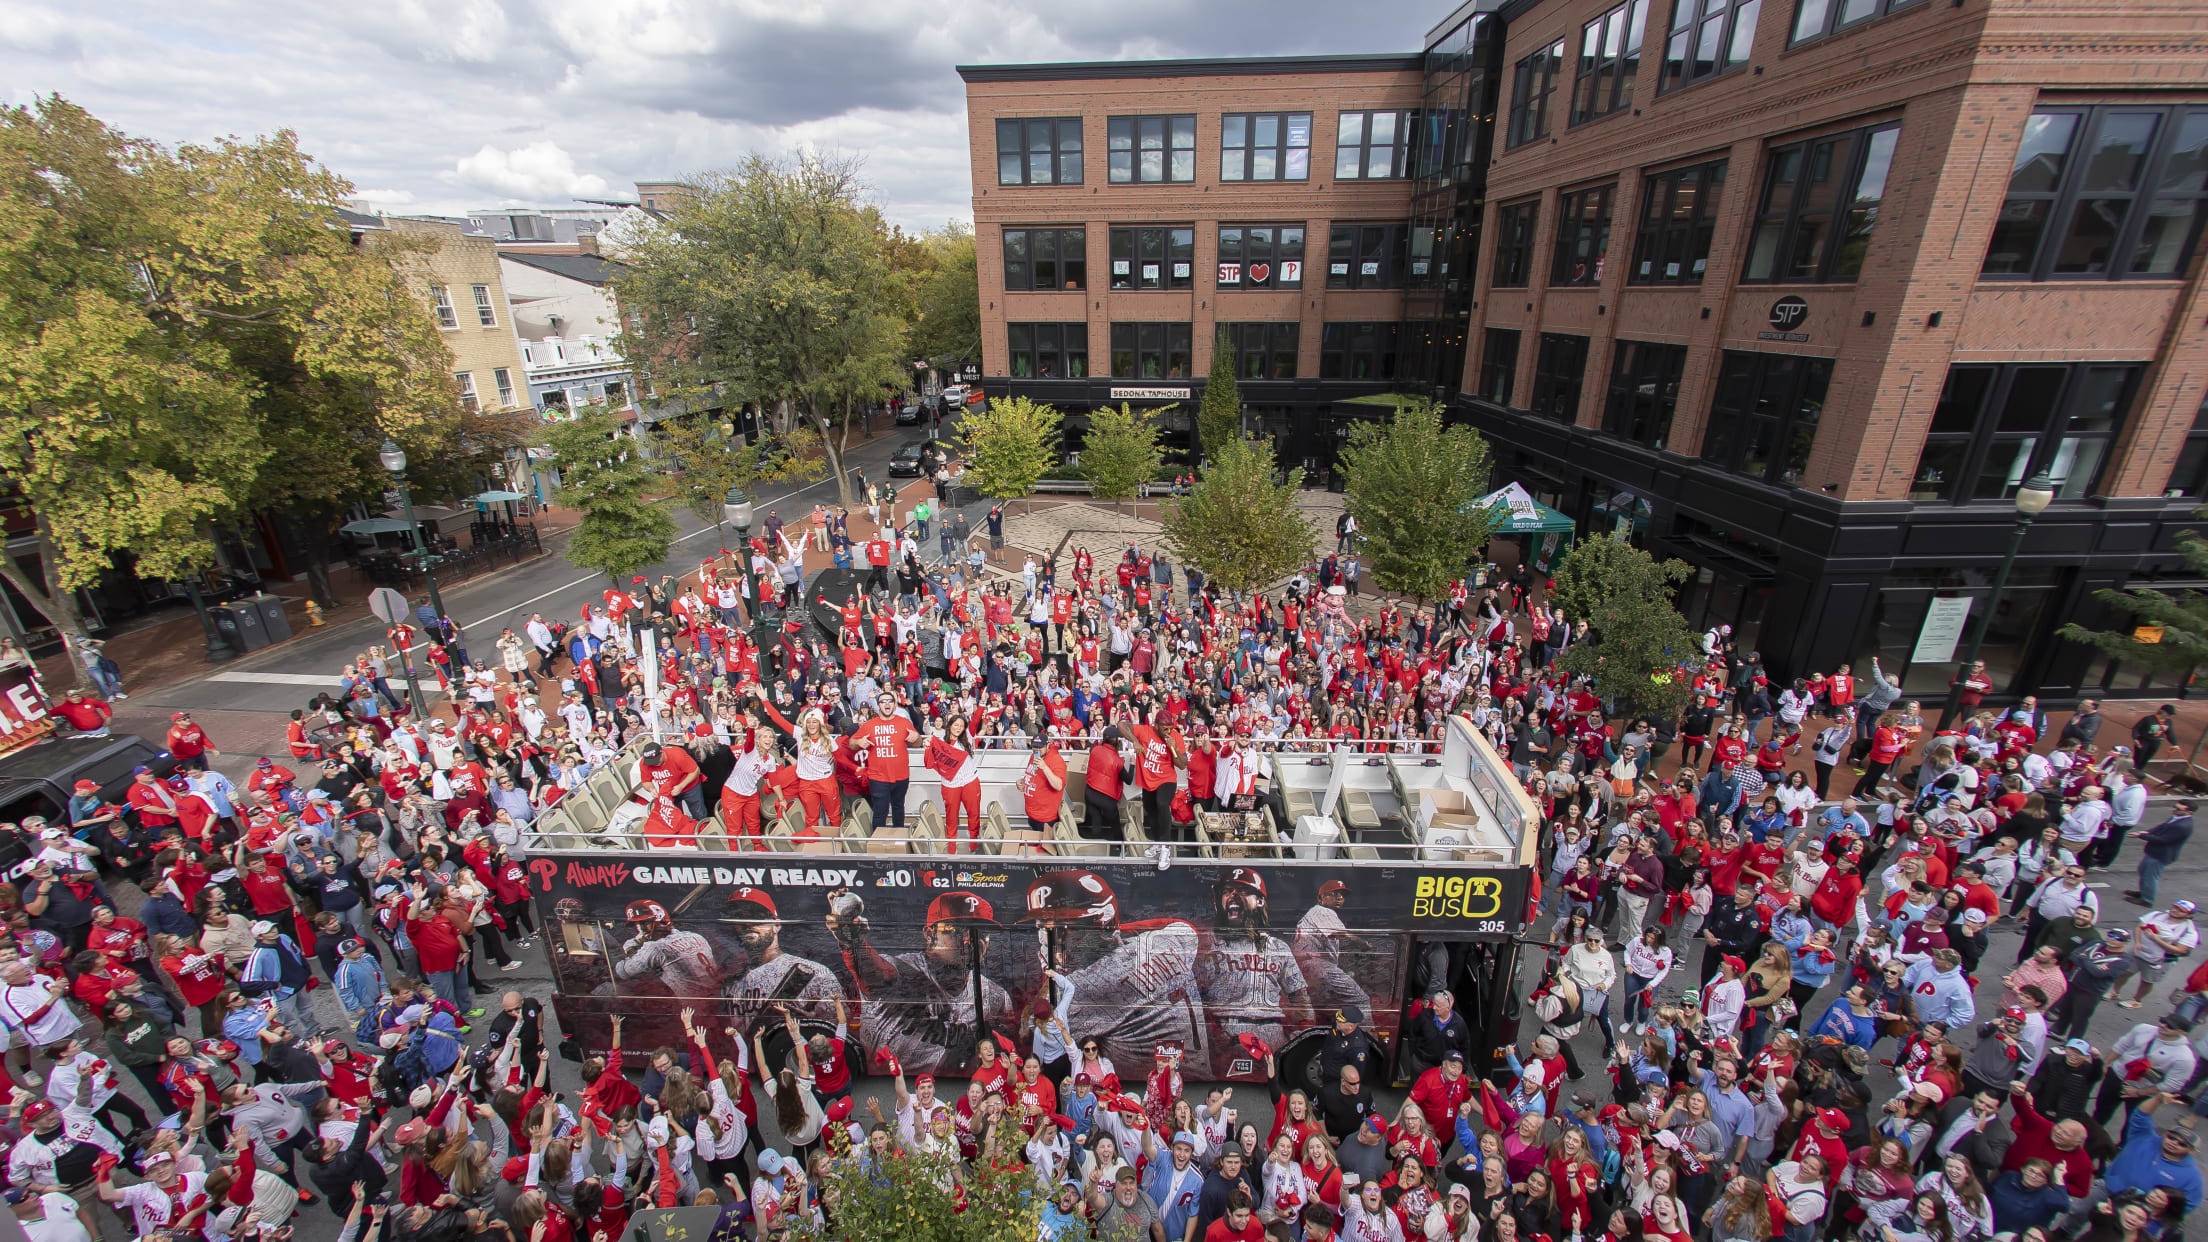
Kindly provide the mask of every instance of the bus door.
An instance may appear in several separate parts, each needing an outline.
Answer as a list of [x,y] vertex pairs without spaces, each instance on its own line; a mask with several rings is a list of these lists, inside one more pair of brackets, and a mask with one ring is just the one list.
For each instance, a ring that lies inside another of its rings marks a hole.
[[[1409,1034],[1419,1022],[1432,1022],[1428,1014],[1434,993],[1446,989],[1453,997],[1454,1009],[1470,1030],[1472,1049],[1466,1070],[1480,1076],[1503,1064],[1503,1052],[1515,1046],[1520,1007],[1514,984],[1518,947],[1508,940],[1431,937],[1414,937],[1410,940],[1399,1032]],[[1398,1086],[1410,1084],[1427,1068],[1411,1051],[1412,1041],[1399,1034],[1394,1078]]]

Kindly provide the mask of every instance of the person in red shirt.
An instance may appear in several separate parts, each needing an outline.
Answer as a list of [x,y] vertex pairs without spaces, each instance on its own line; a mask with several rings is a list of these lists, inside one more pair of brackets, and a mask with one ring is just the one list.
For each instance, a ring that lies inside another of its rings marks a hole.
[[[417,879],[411,893],[399,899],[398,915],[416,949],[421,971],[441,999],[458,1011],[463,1010],[462,999],[472,999],[466,972],[466,946],[453,923],[431,908],[426,885]],[[616,1041],[618,1037],[618,1022],[616,1018]]]
[[165,737],[167,748],[180,767],[204,769],[207,765],[207,757],[220,754],[204,731],[192,720],[188,712],[179,711],[172,714],[172,724]]
[[1117,726],[1107,726],[1088,756],[1084,797],[1086,812],[1079,830],[1083,838],[1116,841],[1125,839],[1120,804],[1124,794],[1125,763],[1118,746],[1122,736]]
[[910,744],[923,740],[910,718],[899,709],[894,695],[884,692],[876,700],[877,717],[860,724],[850,736],[853,745],[866,747],[866,793],[872,808],[874,826],[905,827],[905,803],[910,781]]
[[177,796],[153,775],[150,768],[142,765],[133,769],[134,780],[126,794],[126,802],[137,814],[140,827],[151,835],[158,836],[163,830],[176,825],[179,813]]
[[1263,1242],[1266,1236],[1264,1226],[1256,1217],[1252,1198],[1245,1190],[1237,1189],[1228,1194],[1226,1214],[1210,1223],[1203,1236],[1203,1242]]
[[218,1040],[222,1034],[223,1014],[219,999],[225,983],[224,961],[221,953],[203,952],[189,942],[173,936],[162,936],[157,945],[162,955],[160,964],[186,1002],[199,1010],[202,1036]]
[[1143,793],[1145,832],[1157,841],[1175,841],[1178,833],[1171,811],[1175,787],[1176,765],[1187,753],[1187,744],[1177,729],[1162,734],[1156,726],[1157,717],[1153,714],[1152,723],[1133,723],[1130,735],[1135,744],[1137,763],[1136,780]]
[[659,784],[661,793],[677,800],[692,820],[704,820],[708,815],[702,784],[704,779],[695,760],[681,747],[647,743],[640,752],[640,784],[645,785]]
[[1426,1120],[1430,1131],[1436,1135],[1453,1133],[1458,1106],[1471,1098],[1474,1087],[1473,1080],[1465,1074],[1463,1053],[1453,1049],[1445,1055],[1441,1065],[1426,1070],[1413,1086],[1409,1096]]
[[1067,766],[1055,740],[1048,740],[1040,752],[1032,752],[1029,763],[1019,782],[1030,829],[1040,833],[1049,833],[1060,817],[1063,805]]
[[82,689],[72,689],[62,701],[54,705],[54,712],[65,720],[72,729],[90,736],[99,737],[108,735],[108,727],[113,715],[112,710],[105,701],[87,696]]

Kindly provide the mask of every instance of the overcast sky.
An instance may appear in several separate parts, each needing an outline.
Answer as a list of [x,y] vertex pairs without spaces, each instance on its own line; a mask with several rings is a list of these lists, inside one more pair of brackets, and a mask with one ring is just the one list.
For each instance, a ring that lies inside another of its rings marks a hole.
[[812,146],[861,156],[876,197],[892,220],[920,229],[971,214],[960,64],[1161,57],[1417,51],[1427,30],[1453,7],[1448,1],[1168,0],[380,0],[348,5],[308,0],[0,0],[0,99],[19,105],[58,92],[129,133],[171,143],[294,129],[307,152],[353,182],[360,196],[389,213],[448,212],[500,205],[565,206],[575,197],[633,197],[634,183],[726,167],[746,153]]

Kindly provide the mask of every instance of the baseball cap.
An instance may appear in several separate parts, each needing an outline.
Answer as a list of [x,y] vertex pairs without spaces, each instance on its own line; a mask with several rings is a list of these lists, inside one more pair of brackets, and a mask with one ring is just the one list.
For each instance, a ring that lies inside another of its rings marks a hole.
[[1376,1113],[1367,1117],[1365,1125],[1374,1132],[1384,1134],[1386,1127],[1386,1121]]
[[521,1157],[512,1157],[502,1166],[501,1176],[504,1181],[511,1182],[520,1182],[527,1174],[527,1160]]
[[847,1095],[839,1097],[828,1107],[826,1115],[831,1122],[840,1123],[848,1119],[854,1108],[852,1097]]
[[257,920],[250,925],[250,933],[256,937],[274,933],[277,929],[275,923],[265,920]]
[[365,943],[357,937],[344,939],[338,946],[340,952],[348,954],[365,950]]
[[1173,1136],[1169,1145],[1173,1146],[1188,1145],[1193,1149],[1195,1145],[1195,1140],[1192,1134],[1186,1131],[1178,1131]]
[[1460,1182],[1452,1182],[1446,1196],[1453,1198],[1462,1198],[1468,1201],[1472,1198],[1472,1192],[1467,1184]]
[[[778,907],[772,894],[762,889],[747,886],[738,889],[729,896],[726,903],[731,910],[731,917],[735,917],[739,922],[766,921],[779,921]],[[750,905],[764,912],[766,917],[763,921],[740,917],[734,913],[734,908],[743,905]]]
[[402,1147],[420,1141],[428,1132],[428,1125],[419,1118],[405,1122],[397,1128],[393,1136],[395,1142]]
[[1455,1049],[1451,1049],[1444,1054],[1443,1062],[1452,1062],[1461,1063],[1466,1059],[1461,1051]]
[[1828,1130],[1836,1134],[1846,1131],[1849,1123],[1845,1113],[1835,1108],[1823,1108],[1816,1111],[1816,1119]]
[[2065,1049],[2076,1051],[2084,1055],[2092,1055],[2095,1051],[2093,1045],[2088,1041],[2082,1038],[2075,1038],[2066,1042]]
[[172,712],[172,714],[170,718],[172,722],[179,722],[188,718],[188,713],[183,711]]
[[762,1151],[758,1159],[758,1165],[761,1171],[770,1175],[780,1172],[785,1160],[779,1152],[771,1148]]
[[21,1186],[9,1186],[4,1191],[0,1191],[0,1198],[4,1198],[11,1205],[25,1203],[30,1197],[32,1192]]
[[2130,939],[2131,935],[2128,930],[2118,927],[2104,928],[2104,934],[2107,939],[2118,942],[2124,942]]
[[25,1107],[21,1117],[27,1122],[34,1122],[57,1111],[55,1107],[49,1100],[39,1099],[32,1102]]
[[2162,1131],[2163,1139],[2177,1142],[2188,1149],[2193,1148],[2197,1145],[2197,1137],[2191,1130],[2179,1127],[2172,1127]]
[[1075,1084],[1078,1086],[1093,1086],[1093,1080],[1090,1074],[1084,1073],[1080,1073],[1075,1076]]
[[1722,959],[1722,963],[1737,972],[1746,972],[1746,963],[1742,958],[1736,955],[1726,954]]
[[1345,882],[1338,880],[1330,880],[1320,886],[1317,894],[1322,897],[1338,892],[1346,892],[1348,887]]
[[87,779],[79,779],[73,786],[75,792],[81,794],[99,793],[100,786],[97,782]]
[[2170,908],[2173,913],[2189,916],[2195,913],[2198,908],[2195,902],[2185,899],[2180,899],[2172,902]]

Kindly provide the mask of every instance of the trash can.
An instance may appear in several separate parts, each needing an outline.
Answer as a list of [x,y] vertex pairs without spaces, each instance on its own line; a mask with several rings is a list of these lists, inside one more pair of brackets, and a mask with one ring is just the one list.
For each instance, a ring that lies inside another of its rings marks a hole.
[[242,654],[266,648],[269,640],[259,609],[247,601],[212,606],[209,611],[218,634],[235,650]]
[[247,602],[257,607],[269,643],[284,641],[293,635],[285,610],[285,600],[281,597],[269,594],[262,594]]

